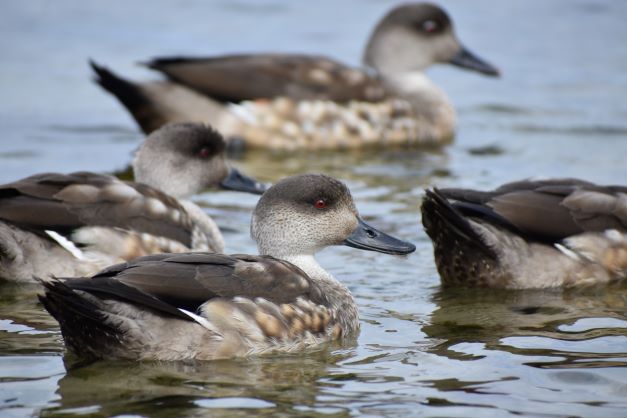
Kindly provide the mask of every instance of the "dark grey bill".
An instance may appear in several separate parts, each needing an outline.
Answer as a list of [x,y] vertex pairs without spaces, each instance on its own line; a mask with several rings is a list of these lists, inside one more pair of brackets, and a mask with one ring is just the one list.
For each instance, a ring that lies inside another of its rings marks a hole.
[[245,175],[235,168],[231,168],[227,177],[220,183],[220,187],[227,190],[231,190],[251,193],[256,194],[263,194],[267,190],[268,186],[265,184],[258,182],[254,179]]
[[462,46],[460,50],[450,62],[452,64],[464,68],[476,71],[486,75],[493,76],[499,76],[500,72],[497,68],[478,57],[472,53]]
[[375,229],[360,218],[358,218],[358,226],[353,232],[342,244],[347,246],[365,250],[380,252],[385,254],[402,255],[408,254],[414,252],[416,248],[412,243],[400,240]]

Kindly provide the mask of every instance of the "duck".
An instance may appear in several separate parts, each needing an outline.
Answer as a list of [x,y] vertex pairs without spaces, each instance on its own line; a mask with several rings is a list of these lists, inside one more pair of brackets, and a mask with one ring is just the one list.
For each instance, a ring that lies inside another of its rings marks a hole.
[[44,282],[45,293],[39,297],[45,308],[59,323],[66,347],[82,358],[174,361],[187,360],[209,360],[305,350],[333,341],[341,341],[355,335],[359,329],[358,308],[348,288],[336,279],[317,262],[315,254],[328,246],[341,245],[393,255],[407,255],[415,250],[415,245],[383,233],[367,223],[360,217],[347,186],[336,179],[322,174],[304,174],[286,178],[271,186],[260,198],[252,214],[251,237],[256,241],[259,255],[198,252],[150,255],[107,268],[90,278],[73,278]]
[[325,56],[271,53],[229,55],[209,57],[161,57],[147,61],[144,65],[165,75],[167,81],[133,82],[120,77],[105,67],[91,61],[97,83],[121,102],[131,114],[144,132],[148,133],[167,122],[176,121],[208,122],[222,132],[236,149],[247,147],[289,151],[353,149],[368,146],[387,146],[411,144],[442,145],[452,141],[455,129],[455,111],[444,92],[422,72],[434,63],[446,63],[491,76],[499,76],[499,70],[464,47],[455,35],[452,20],[441,7],[429,3],[409,3],[395,7],[380,20],[367,41],[362,68],[352,67]]
[[581,179],[564,178],[541,180],[522,180],[505,184],[491,191],[456,188],[427,189],[422,205],[422,222],[427,234],[433,242],[435,261],[443,286],[456,286],[518,289],[569,288],[608,284],[627,277],[627,187],[618,185],[598,185]]
[[175,123],[166,125],[150,134],[139,148],[133,161],[135,182],[122,181],[113,176],[85,171],[69,173],[40,173],[0,186],[0,278],[10,281],[33,282],[38,278],[94,274],[106,266],[147,254],[158,252],[180,252],[194,250],[224,251],[224,240],[215,222],[199,207],[187,198],[209,187],[219,187],[253,193],[262,193],[267,187],[228,165],[225,159],[225,143],[221,135],[212,128],[201,124]]

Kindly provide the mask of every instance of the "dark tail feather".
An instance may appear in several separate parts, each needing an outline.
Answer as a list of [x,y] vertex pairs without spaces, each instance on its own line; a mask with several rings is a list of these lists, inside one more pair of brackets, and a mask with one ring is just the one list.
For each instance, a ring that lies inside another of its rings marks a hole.
[[[468,220],[440,193],[438,189],[426,190],[426,194],[422,204],[422,222],[428,235],[436,245],[442,245],[446,246],[446,242],[461,241],[465,245],[479,250],[491,258],[496,259],[496,255],[492,249],[487,246],[471,226]],[[451,249],[455,245],[450,245]]]
[[130,111],[146,103],[146,98],[138,87],[133,83],[118,76],[107,68],[99,65],[91,59],[89,63],[96,75],[93,80],[106,90],[118,98],[121,103]]
[[45,289],[45,294],[38,296],[45,309],[59,322],[63,337],[68,348],[80,356],[85,357],[100,357],[99,353],[103,353],[103,348],[118,343],[122,335],[122,331],[108,324],[106,316],[98,306],[80,293],[75,291],[60,280],[55,279],[51,281],[41,281]]
[[95,73],[94,81],[107,91],[116,97],[133,116],[143,131],[147,134],[157,129],[161,126],[163,121],[155,121],[154,114],[146,111],[154,106],[149,97],[147,97],[140,87],[136,84],[120,77],[105,67],[98,64],[90,59],[89,63]]

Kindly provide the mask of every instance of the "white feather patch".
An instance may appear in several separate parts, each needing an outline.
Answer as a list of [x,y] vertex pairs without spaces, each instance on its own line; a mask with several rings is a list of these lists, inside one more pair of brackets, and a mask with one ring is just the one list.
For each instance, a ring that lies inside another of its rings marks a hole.
[[572,259],[579,261],[581,261],[583,257],[582,256],[581,254],[574,251],[561,244],[557,243],[554,244],[554,245],[556,249],[557,249],[565,255]]
[[243,105],[237,104],[229,104],[229,108],[237,117],[246,122],[253,125],[256,124],[256,118],[254,114],[250,109]]
[[77,247],[76,247],[74,243],[63,236],[54,231],[50,230],[46,230],[45,233],[49,236],[63,248],[73,255],[76,259],[81,260],[85,259],[84,253]]
[[617,244],[627,241],[627,234],[623,234],[619,231],[615,229],[609,229],[604,232],[605,237],[612,242],[612,243]]
[[216,337],[222,339],[222,336],[220,332],[208,321],[204,318],[196,314],[181,308],[178,308],[178,310],[191,318],[196,322],[205,328],[212,332],[216,334]]

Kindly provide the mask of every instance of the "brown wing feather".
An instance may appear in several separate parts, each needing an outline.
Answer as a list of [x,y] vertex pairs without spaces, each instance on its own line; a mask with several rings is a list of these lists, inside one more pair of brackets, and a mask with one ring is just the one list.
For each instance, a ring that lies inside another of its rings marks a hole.
[[185,253],[183,254],[163,254],[138,258],[130,262],[113,266],[96,275],[94,279],[103,278],[116,280],[175,306],[195,310],[202,304],[211,299],[219,297],[224,298],[243,297],[251,299],[262,298],[277,304],[295,302],[297,298],[303,297],[317,304],[326,304],[326,300],[320,290],[303,271],[289,263],[266,256],[230,255],[207,253]]
[[581,232],[581,229],[574,220],[569,210],[561,204],[564,197],[535,191],[521,191],[503,194],[495,197],[488,202],[488,206],[492,208],[500,215],[525,234],[557,240]]
[[[178,241],[189,247],[191,244],[193,224],[187,213],[177,200],[158,190],[142,184],[129,182],[124,183],[111,176],[86,172],[76,172],[68,174],[48,173],[36,175],[11,183],[0,186],[0,219],[34,231],[54,230],[63,234],[69,234],[72,230],[85,226],[106,226],[123,228],[165,237]],[[160,206],[160,210],[148,210],[156,205]],[[170,216],[178,211],[179,217]]]
[[349,67],[336,61],[319,56],[277,54],[260,54],[256,55],[234,55],[205,58],[158,58],[146,63],[147,67],[160,71],[173,80],[215,99],[232,102],[286,96],[298,100],[320,99],[344,102],[352,100],[377,101],[385,98],[385,91],[380,81],[361,70]]
[[504,220],[524,235],[552,241],[560,240],[573,235],[588,231],[599,231],[612,228],[627,231],[627,186],[603,186],[576,179],[551,179],[553,180],[533,181],[526,180],[506,184],[490,192],[485,192],[466,189],[440,189],[441,193],[449,199],[486,208],[481,213],[489,218],[490,209],[499,217],[500,223]]

